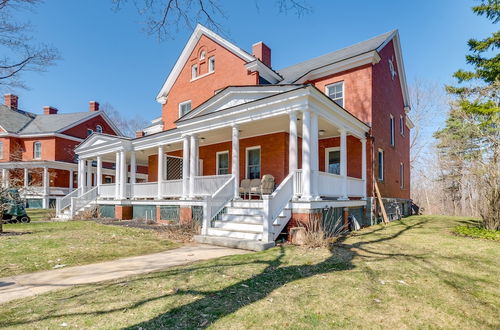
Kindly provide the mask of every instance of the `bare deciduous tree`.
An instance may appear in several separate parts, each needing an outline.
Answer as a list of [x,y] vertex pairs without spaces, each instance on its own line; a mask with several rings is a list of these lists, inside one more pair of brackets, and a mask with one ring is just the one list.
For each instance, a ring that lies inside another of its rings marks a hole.
[[[227,18],[223,7],[218,0],[131,0],[135,6],[140,15],[145,16],[146,31],[150,34],[155,35],[161,40],[167,38],[174,38],[176,33],[183,28],[193,29],[197,23],[201,23],[205,25],[209,28],[219,33],[225,32],[220,21]],[[311,7],[307,5],[307,0],[275,0],[276,6],[279,13],[287,13],[291,12],[295,15],[300,16],[311,11]],[[122,8],[129,0],[112,0],[115,10]],[[258,0],[254,1],[258,9]]]
[[119,111],[114,108],[110,103],[104,103],[101,107],[102,110],[112,121],[120,130],[123,135],[130,137],[134,137],[136,131],[145,129],[144,128],[148,125],[147,121],[138,115],[135,115],[135,117],[128,119],[122,116]]
[[41,0],[0,0],[0,87],[3,86],[14,88],[16,87],[27,88],[21,78],[23,72],[30,71],[36,71],[41,72],[45,71],[47,67],[53,65],[60,57],[58,51],[54,48],[44,44],[40,44],[33,41],[29,34],[32,28],[29,23],[19,21],[18,17],[22,16],[22,14],[33,9]]

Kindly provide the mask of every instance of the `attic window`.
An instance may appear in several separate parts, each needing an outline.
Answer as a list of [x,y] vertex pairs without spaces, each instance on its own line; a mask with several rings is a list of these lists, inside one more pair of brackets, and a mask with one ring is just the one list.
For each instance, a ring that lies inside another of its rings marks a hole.
[[204,60],[206,56],[206,54],[204,50],[202,52],[201,50],[200,56],[200,60]]
[[191,101],[186,101],[179,104],[179,118],[183,116],[189,112],[190,110],[191,112]]
[[196,64],[192,66],[192,79],[194,79],[198,77],[198,65]]
[[96,132],[98,133],[102,133],[103,131],[102,126],[101,125],[97,125],[96,128]]
[[91,129],[87,129],[87,136],[89,136],[93,134],[93,130]]
[[214,72],[215,70],[215,57],[213,56],[209,58],[208,69],[209,72]]

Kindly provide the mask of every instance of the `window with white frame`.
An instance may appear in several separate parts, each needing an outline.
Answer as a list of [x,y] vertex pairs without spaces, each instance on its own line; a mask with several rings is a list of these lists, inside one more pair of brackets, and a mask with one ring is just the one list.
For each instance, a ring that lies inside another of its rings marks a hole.
[[344,82],[339,82],[326,86],[326,93],[330,99],[331,99],[336,102],[339,106],[343,107],[344,105]]
[[216,164],[217,162],[216,167],[217,175],[222,175],[229,174],[229,153],[228,151],[224,151],[222,152],[217,152],[216,157],[217,155]]
[[0,142],[0,159],[3,159],[4,158],[3,153],[3,148],[4,150],[3,146],[3,142]]
[[194,79],[198,77],[198,65],[196,64],[195,63],[192,67],[192,79]]
[[208,71],[210,72],[214,72],[215,70],[215,56],[213,56],[209,58],[208,65]]
[[38,141],[36,142],[34,142],[33,157],[35,159],[41,159],[42,155],[42,143]]
[[404,187],[404,165],[401,161],[400,166],[400,188],[403,189]]
[[100,125],[96,125],[96,132],[98,133],[102,133],[103,131],[102,126]]
[[325,151],[325,168],[326,172],[339,175],[340,173],[340,149],[339,147],[335,147],[333,148],[326,148]]
[[395,132],[394,118],[391,114],[390,117],[390,145],[393,146],[395,145],[395,137],[394,130]]
[[384,179],[384,151],[381,149],[379,149],[378,152],[378,180],[383,181]]
[[203,49],[200,54],[200,60],[204,60],[206,56],[206,53]]
[[400,129],[400,135],[403,136],[404,136],[404,120],[403,115],[400,115],[400,123],[399,121]]
[[179,104],[179,117],[181,117],[188,113],[190,110],[191,112],[191,101],[186,101]]
[[252,147],[246,149],[246,177],[247,179],[251,179],[260,178],[261,176],[261,160],[260,147]]
[[93,134],[93,130],[91,129],[87,129],[87,136],[89,136]]

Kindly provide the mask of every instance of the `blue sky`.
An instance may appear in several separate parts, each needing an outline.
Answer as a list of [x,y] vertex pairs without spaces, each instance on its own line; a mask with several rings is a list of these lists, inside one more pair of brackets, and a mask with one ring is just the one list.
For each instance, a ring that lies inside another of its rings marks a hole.
[[[39,113],[44,105],[56,106],[61,112],[88,111],[88,100],[97,100],[102,104],[108,102],[125,116],[133,117],[137,115],[149,120],[161,115],[161,107],[155,100],[156,95],[190,35],[192,30],[179,31],[175,40],[158,41],[154,36],[149,36],[143,31],[142,19],[131,4],[117,12],[113,12],[111,0],[48,0],[26,17],[32,22],[36,39],[57,47],[61,53],[63,60],[43,74],[35,73],[25,74],[24,79],[31,90],[14,90],[20,97],[20,108]],[[438,0],[402,1],[391,0],[367,1],[309,1],[313,12],[299,18],[292,14],[279,14],[274,1],[258,0],[239,1],[219,0],[228,18],[220,20],[227,32],[226,37],[240,47],[249,51],[253,43],[263,41],[272,48],[273,67],[278,69],[349,45],[396,28],[400,31],[407,76],[410,83],[415,77],[440,85],[452,82],[451,75],[457,69],[465,66],[466,40],[471,37],[485,37],[495,29],[488,20],[474,15],[469,9],[477,1],[457,0]]]

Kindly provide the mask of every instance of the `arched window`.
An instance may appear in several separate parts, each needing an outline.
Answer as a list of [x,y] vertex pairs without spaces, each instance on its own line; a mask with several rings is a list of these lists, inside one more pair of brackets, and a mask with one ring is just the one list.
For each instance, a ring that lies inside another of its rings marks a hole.
[[102,126],[101,125],[97,125],[96,128],[96,132],[98,133],[102,133],[103,131]]
[[37,141],[35,142],[34,143],[33,154],[33,158],[36,159],[41,159],[42,155],[42,143],[38,141]]
[[206,56],[206,54],[204,50],[203,49],[200,53],[200,60],[204,60]]
[[87,129],[87,136],[89,136],[93,134],[93,130],[91,129]]

